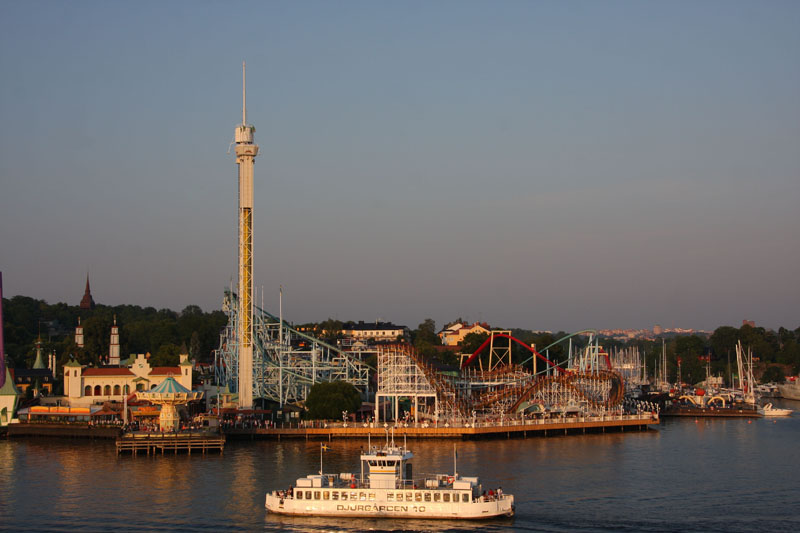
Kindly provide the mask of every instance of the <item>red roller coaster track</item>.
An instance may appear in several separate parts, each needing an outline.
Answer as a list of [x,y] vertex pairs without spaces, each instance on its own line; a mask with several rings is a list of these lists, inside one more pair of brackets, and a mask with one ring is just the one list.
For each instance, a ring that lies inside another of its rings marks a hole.
[[509,339],[517,343],[529,351],[537,357],[552,367],[556,368],[560,373],[567,373],[567,371],[554,363],[530,346],[512,336],[501,333],[494,333],[488,337],[481,345],[462,365],[462,369],[466,368],[491,341],[492,335],[495,337],[500,337]]

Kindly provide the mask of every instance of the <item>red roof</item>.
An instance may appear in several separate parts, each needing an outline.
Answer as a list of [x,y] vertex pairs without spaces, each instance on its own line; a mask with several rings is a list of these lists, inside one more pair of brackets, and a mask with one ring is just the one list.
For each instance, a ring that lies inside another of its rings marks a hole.
[[83,376],[126,376],[135,375],[127,368],[121,367],[119,368],[87,368],[82,371]]
[[150,375],[167,375],[171,374],[177,376],[181,376],[182,374],[180,367],[155,367],[151,369]]

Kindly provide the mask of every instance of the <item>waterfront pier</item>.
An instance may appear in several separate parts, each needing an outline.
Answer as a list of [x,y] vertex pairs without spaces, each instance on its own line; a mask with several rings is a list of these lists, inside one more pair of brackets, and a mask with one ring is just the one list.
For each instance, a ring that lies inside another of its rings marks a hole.
[[204,434],[182,433],[172,434],[150,433],[143,434],[136,433],[123,435],[116,440],[116,454],[131,452],[134,456],[143,451],[147,455],[155,455],[159,453],[163,455],[167,452],[176,453],[185,452],[191,455],[192,452],[204,454],[211,452],[223,452],[226,439],[224,435],[216,434]]
[[262,428],[226,428],[225,433],[229,438],[250,439],[290,439],[303,438],[307,440],[329,440],[347,438],[383,438],[388,430],[393,432],[395,438],[402,437],[413,439],[450,439],[469,440],[487,438],[513,438],[544,437],[577,434],[634,431],[648,431],[650,425],[656,425],[660,422],[657,414],[646,413],[642,414],[551,418],[547,419],[506,420],[502,422],[481,421],[461,425],[400,423],[396,424],[338,423]]

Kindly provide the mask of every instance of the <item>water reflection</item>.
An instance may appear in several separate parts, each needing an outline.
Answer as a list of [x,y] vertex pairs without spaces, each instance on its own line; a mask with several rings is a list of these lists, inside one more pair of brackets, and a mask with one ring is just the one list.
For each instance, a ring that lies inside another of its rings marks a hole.
[[[800,416],[785,420],[703,420],[669,420],[656,432],[458,442],[458,471],[463,475],[479,475],[486,489],[500,486],[518,499],[515,519],[489,522],[435,522],[368,519],[346,520],[282,517],[268,514],[264,508],[264,492],[293,485],[298,477],[319,471],[320,441],[229,442],[223,455],[116,456],[113,443],[106,441],[24,439],[0,441],[0,529],[108,531],[175,530],[364,531],[437,531],[486,530],[493,531],[698,530],[721,531],[770,530],[800,531],[800,519],[796,512],[800,483],[793,466],[800,464],[800,448],[796,445],[800,427]],[[408,441],[415,454],[414,469],[417,474],[453,471],[453,441]],[[358,454],[368,441],[333,441],[323,458],[325,472],[358,472]]]

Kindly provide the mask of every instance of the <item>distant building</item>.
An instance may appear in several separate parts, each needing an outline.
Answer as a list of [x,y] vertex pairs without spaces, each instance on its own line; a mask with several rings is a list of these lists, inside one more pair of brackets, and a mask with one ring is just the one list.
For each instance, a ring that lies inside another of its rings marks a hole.
[[471,333],[484,334],[490,334],[490,326],[485,323],[480,323],[476,322],[470,325],[464,324],[460,322],[456,322],[439,332],[438,335],[442,341],[442,344],[446,346],[459,346],[466,336]]
[[89,277],[87,272],[86,285],[84,294],[80,302],[79,307],[82,309],[87,309],[91,310],[95,307],[95,303],[92,297],[90,289]]
[[38,397],[41,393],[52,394],[54,379],[53,372],[45,366],[42,351],[42,342],[40,337],[36,343],[36,359],[31,369],[23,368],[16,368],[13,372],[13,382],[20,394],[25,395],[30,388],[33,392],[33,397]]
[[357,323],[349,322],[342,325],[342,335],[346,338],[358,340],[365,340],[372,339],[376,341],[396,340],[399,336],[405,338],[409,332],[408,327],[385,322],[376,321],[375,323],[366,323],[360,321]]
[[663,329],[661,325],[656,324],[653,328],[653,334],[655,335],[659,335],[663,334]]
[[743,320],[742,321],[742,326],[746,326],[755,327],[755,321],[745,320],[747,319]]

